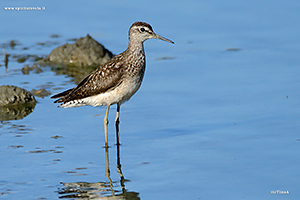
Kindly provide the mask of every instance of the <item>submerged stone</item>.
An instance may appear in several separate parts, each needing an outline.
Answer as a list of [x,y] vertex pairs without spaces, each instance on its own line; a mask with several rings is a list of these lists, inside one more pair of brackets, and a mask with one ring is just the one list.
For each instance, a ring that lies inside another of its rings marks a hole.
[[43,70],[36,64],[35,64],[30,67],[27,65],[24,66],[21,71],[22,71],[23,74],[28,74],[31,72],[29,71],[34,71],[34,73],[38,73],[37,74],[42,72]]
[[42,89],[37,90],[33,89],[31,90],[32,94],[33,94],[38,97],[43,98],[52,94],[48,91],[42,88]]

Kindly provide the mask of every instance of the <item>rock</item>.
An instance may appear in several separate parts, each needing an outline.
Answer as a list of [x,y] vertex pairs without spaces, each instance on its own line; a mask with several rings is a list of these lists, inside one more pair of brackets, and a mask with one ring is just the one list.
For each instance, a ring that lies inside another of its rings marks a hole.
[[20,104],[29,103],[36,103],[35,97],[28,91],[24,89],[15,86],[7,85],[4,85],[0,86],[0,106],[16,105]]
[[24,66],[21,70],[23,74],[29,74],[30,70],[30,68],[27,64],[26,66]]
[[49,62],[60,64],[64,64],[66,65],[71,64],[79,66],[87,66],[96,65],[100,66],[103,65],[113,57],[113,54],[102,45],[93,39],[91,36],[87,35],[86,37],[79,38],[75,43],[71,44],[67,43],[54,49],[46,59],[46,61],[51,61]]
[[33,89],[32,88],[31,93],[38,97],[43,98],[48,96],[52,94],[48,91],[42,88],[42,89],[37,90]]
[[24,66],[21,71],[22,71],[23,74],[29,74],[31,70],[32,71],[35,71],[33,72],[38,74],[42,72],[42,69],[36,64],[34,64],[30,67],[27,65]]
[[12,54],[11,56],[12,60],[13,60],[19,63],[23,63],[27,61],[38,61],[43,59],[44,58],[37,55],[23,54]]
[[24,118],[34,110],[36,103],[35,97],[28,91],[24,89],[15,86],[7,85],[4,85],[0,86],[0,121],[16,120]]

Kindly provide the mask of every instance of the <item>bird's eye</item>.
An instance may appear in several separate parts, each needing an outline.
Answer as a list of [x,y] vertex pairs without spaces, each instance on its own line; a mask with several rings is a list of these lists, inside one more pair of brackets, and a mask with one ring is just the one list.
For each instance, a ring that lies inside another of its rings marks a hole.
[[140,31],[143,32],[145,31],[145,28],[140,28]]

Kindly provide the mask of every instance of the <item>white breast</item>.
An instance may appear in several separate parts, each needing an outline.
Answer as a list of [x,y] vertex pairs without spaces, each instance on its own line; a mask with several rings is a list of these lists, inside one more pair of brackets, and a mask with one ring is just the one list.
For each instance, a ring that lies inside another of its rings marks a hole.
[[112,105],[120,102],[121,104],[129,100],[136,92],[139,88],[141,84],[136,82],[131,81],[129,82],[123,82],[116,88],[115,89],[105,93],[100,94],[85,98],[81,100],[86,105],[97,106]]

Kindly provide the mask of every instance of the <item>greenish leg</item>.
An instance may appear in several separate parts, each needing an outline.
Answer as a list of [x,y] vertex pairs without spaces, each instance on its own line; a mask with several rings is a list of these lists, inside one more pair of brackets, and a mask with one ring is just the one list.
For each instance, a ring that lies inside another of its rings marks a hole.
[[115,121],[116,131],[116,137],[117,143],[115,144],[120,145],[119,140],[119,125],[120,121],[119,120],[120,109],[120,105],[118,102],[117,107],[117,109]]
[[105,147],[108,147],[108,130],[107,126],[109,122],[108,121],[108,117],[109,109],[110,105],[107,105],[107,107],[105,115],[103,122],[104,122],[105,137]]

